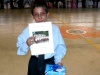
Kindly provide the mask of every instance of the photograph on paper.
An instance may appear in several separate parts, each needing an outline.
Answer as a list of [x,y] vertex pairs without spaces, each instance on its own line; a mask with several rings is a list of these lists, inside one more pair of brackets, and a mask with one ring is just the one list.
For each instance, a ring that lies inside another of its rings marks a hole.
[[36,31],[31,33],[33,34],[33,35],[35,39],[34,40],[34,44],[44,43],[48,43],[49,41],[49,35],[48,31]]

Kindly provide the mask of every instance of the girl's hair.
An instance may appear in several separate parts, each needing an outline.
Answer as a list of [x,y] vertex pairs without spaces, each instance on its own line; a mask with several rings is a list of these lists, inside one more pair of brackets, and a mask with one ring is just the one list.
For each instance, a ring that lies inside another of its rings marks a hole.
[[31,7],[31,12],[32,16],[34,13],[33,13],[35,8],[37,7],[41,7],[45,9],[43,10],[47,11],[45,12],[48,13],[48,8],[46,2],[42,1],[37,1],[39,0],[32,2]]

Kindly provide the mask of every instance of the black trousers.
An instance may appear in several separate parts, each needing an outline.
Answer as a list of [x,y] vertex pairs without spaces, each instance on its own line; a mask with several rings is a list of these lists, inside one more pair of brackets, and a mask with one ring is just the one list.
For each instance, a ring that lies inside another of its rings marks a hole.
[[13,9],[14,8],[13,1],[14,0],[10,0],[10,8]]
[[0,0],[1,7],[0,8],[3,9],[4,9],[4,4],[3,0]]
[[49,59],[44,60],[45,64],[43,67],[45,68],[41,71],[39,71],[38,66],[38,58],[35,56],[31,56],[29,61],[28,70],[28,75],[45,75],[45,70],[46,64],[50,64],[54,65],[55,64],[54,61],[54,57],[53,57]]
[[18,0],[18,7],[19,9],[24,8],[23,1],[24,0]]

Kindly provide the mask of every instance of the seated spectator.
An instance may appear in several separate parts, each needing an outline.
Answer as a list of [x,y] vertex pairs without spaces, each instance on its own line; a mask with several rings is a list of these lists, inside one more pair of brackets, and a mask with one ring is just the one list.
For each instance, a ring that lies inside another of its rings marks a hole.
[[92,8],[93,6],[93,1],[91,0],[89,0],[88,5],[88,7]]
[[58,3],[58,8],[63,8],[63,4],[60,0]]
[[4,7],[5,9],[9,9],[10,7],[9,1],[10,2],[11,1],[7,0],[4,0]]

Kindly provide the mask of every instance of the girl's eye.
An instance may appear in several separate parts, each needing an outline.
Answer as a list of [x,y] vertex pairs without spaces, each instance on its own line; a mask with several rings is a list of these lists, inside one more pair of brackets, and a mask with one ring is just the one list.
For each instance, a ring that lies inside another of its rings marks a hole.
[[34,14],[34,16],[38,16],[38,14]]
[[41,13],[41,15],[45,15],[45,13]]
[[41,13],[44,14],[46,13]]

